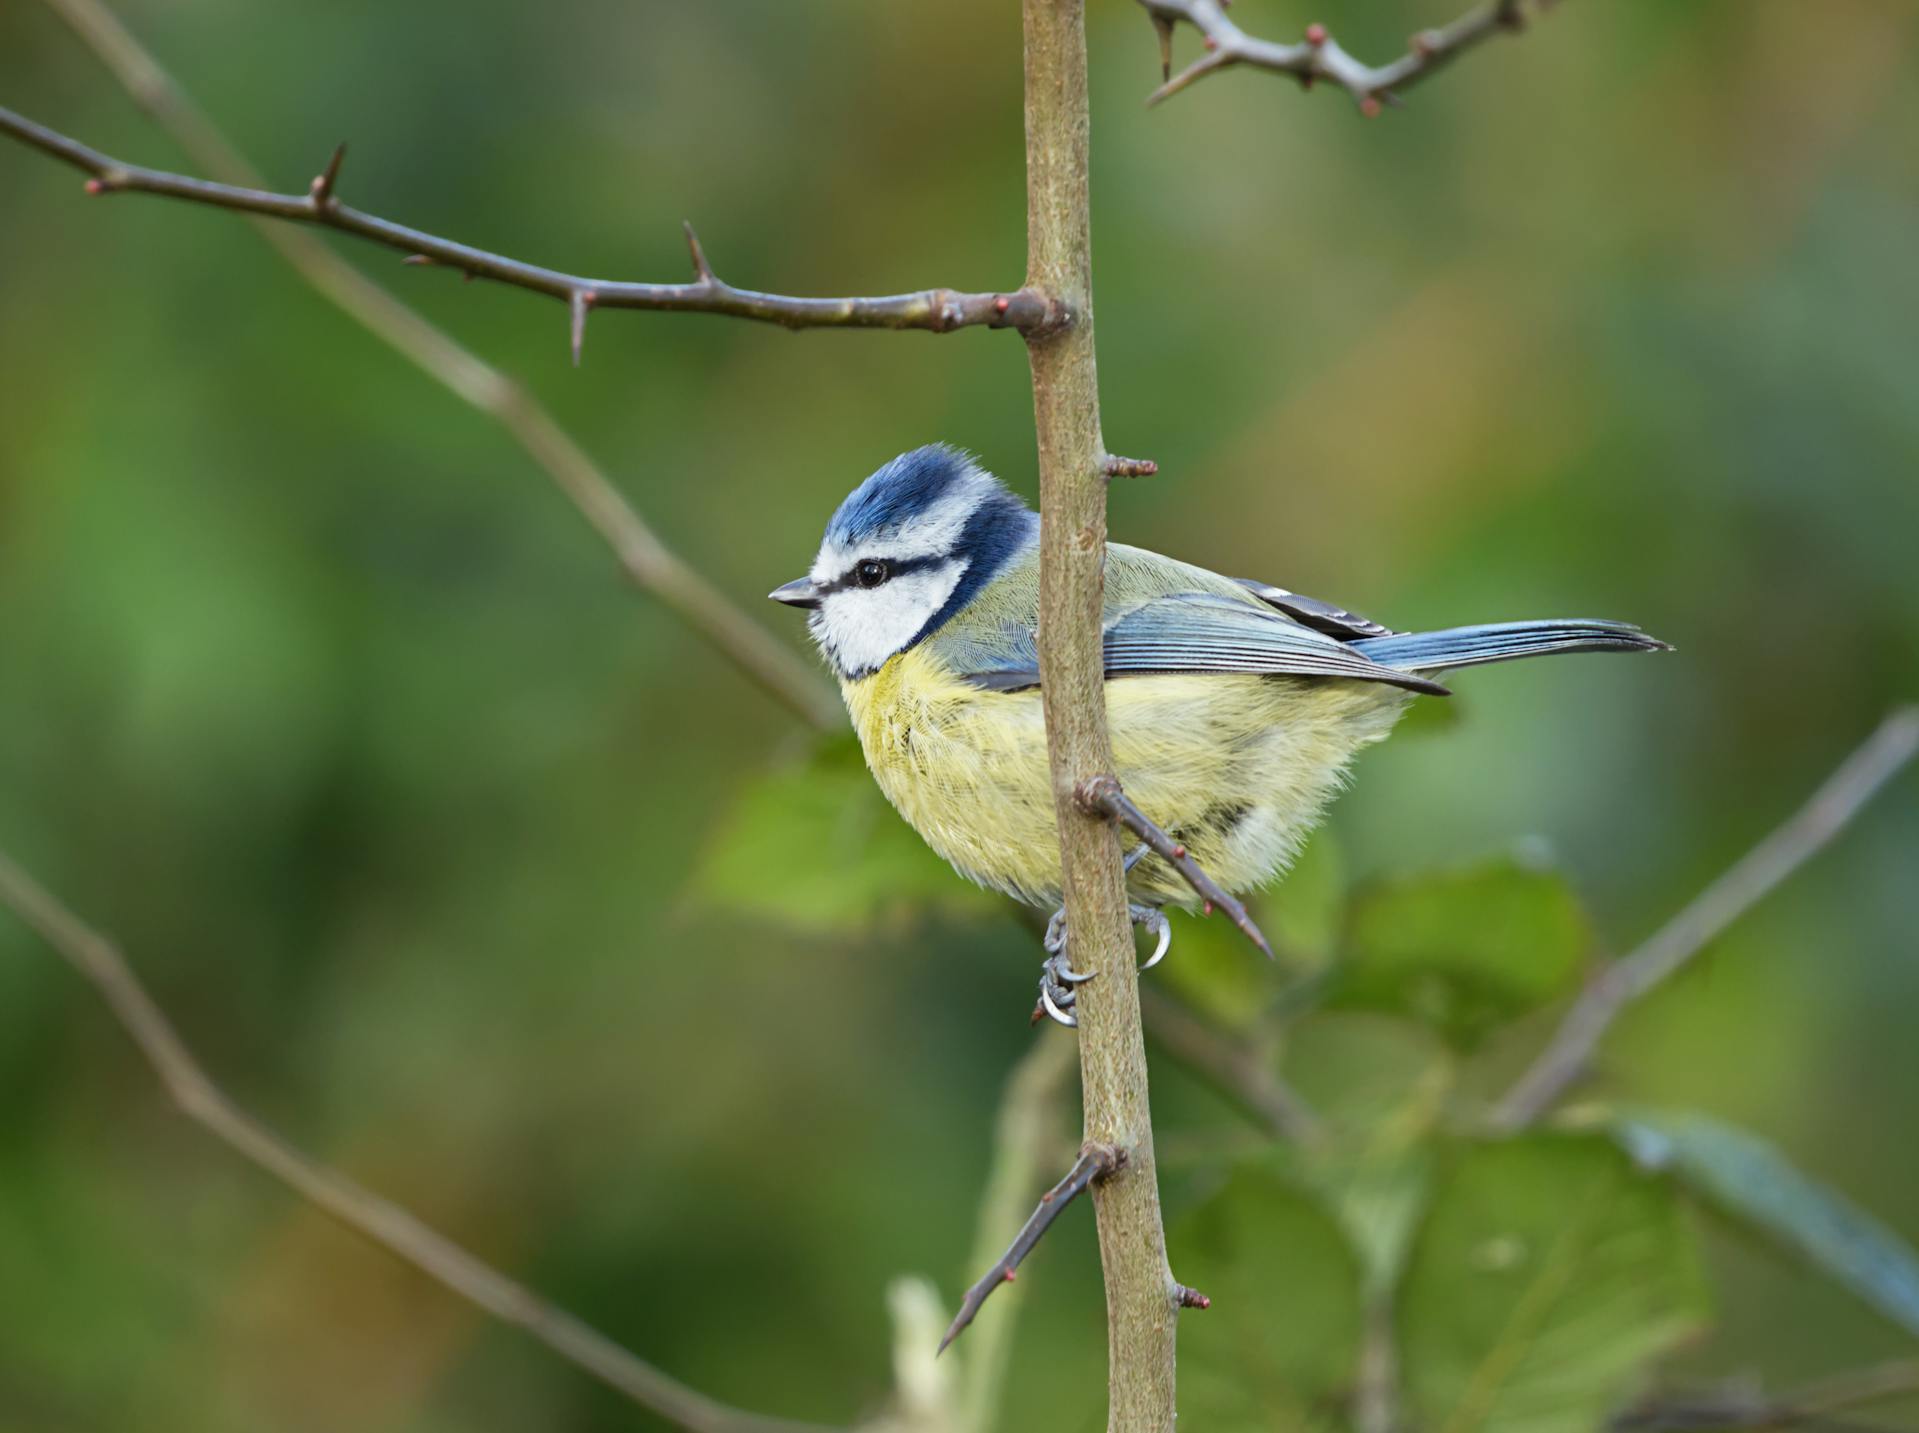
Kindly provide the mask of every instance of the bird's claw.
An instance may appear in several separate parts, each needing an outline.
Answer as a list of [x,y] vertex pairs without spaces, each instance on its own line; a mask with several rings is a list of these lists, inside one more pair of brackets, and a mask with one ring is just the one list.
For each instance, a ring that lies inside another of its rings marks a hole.
[[[1066,959],[1066,913],[1063,906],[1050,919],[1043,943],[1048,955],[1042,966],[1039,1007],[1034,1012],[1035,1022],[1043,1014],[1064,1026],[1076,1028],[1078,1021],[1072,1010],[1076,1002],[1075,987],[1093,978],[1098,972],[1079,972],[1072,969]],[[1133,923],[1157,937],[1154,952],[1138,967],[1140,971],[1150,970],[1162,960],[1170,947],[1171,923],[1158,907],[1131,903],[1128,913]],[[1127,858],[1128,869],[1147,851],[1142,845]]]
[[1043,1013],[1063,1026],[1077,1027],[1077,1017],[1071,1013],[1076,1000],[1075,987],[1093,978],[1094,972],[1080,973],[1069,968],[1062,949],[1049,955],[1042,965],[1042,975],[1039,983],[1040,1009],[1035,1011],[1035,1020]]
[[1156,907],[1135,904],[1129,907],[1129,913],[1134,924],[1158,936],[1155,951],[1137,968],[1142,972],[1151,969],[1163,959],[1169,948],[1172,934],[1170,923],[1162,911]]

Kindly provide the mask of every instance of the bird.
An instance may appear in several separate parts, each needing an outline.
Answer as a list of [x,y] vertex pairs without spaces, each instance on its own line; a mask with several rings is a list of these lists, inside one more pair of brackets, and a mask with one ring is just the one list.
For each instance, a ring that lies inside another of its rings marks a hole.
[[[1107,543],[1102,621],[1107,718],[1117,778],[1131,802],[1233,897],[1271,882],[1287,869],[1362,749],[1385,738],[1415,695],[1448,696],[1436,673],[1557,652],[1668,650],[1633,624],[1587,619],[1504,622],[1421,632],[1398,632],[1337,605],[1260,581],[1228,577],[1141,547]],[[938,443],[898,455],[860,482],[831,515],[809,573],[770,592],[772,600],[807,611],[808,632],[837,681],[872,776],[898,813],[962,876],[1043,910],[1061,901],[1061,863],[1039,685],[1039,515],[965,450]],[[1202,898],[1171,861],[1140,846],[1127,857],[1127,886],[1134,922],[1159,935],[1158,961],[1171,934],[1161,908],[1197,906]],[[1041,1007],[1060,1023],[1072,1024],[1073,987],[1087,978],[1066,959],[1063,910],[1049,926],[1040,986]]]

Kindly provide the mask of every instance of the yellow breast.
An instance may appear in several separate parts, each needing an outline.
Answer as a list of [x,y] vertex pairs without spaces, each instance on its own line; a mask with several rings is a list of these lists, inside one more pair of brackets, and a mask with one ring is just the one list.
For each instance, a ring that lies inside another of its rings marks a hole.
[[[1108,714],[1118,776],[1141,809],[1189,849],[1223,887],[1236,893],[1268,881],[1285,867],[1338,784],[1354,751],[1386,736],[1407,698],[1402,691],[1367,683],[1216,674],[1124,676],[1107,682]],[[888,799],[938,853],[969,878],[1039,906],[1058,902],[1059,858],[1039,693],[982,691],[957,677],[921,647],[898,654],[870,677],[841,686],[869,766]],[[1193,894],[1164,863],[1148,858],[1135,868],[1130,885],[1136,900],[1189,905]]]

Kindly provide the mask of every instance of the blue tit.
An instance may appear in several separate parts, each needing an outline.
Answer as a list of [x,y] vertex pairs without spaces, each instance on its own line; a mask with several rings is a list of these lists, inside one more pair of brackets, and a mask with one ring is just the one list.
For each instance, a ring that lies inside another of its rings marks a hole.
[[[1526,621],[1405,634],[1284,588],[1218,574],[1144,549],[1111,542],[1106,549],[1103,628],[1108,722],[1118,777],[1131,799],[1231,894],[1269,882],[1287,867],[1361,748],[1384,739],[1414,694],[1447,695],[1434,672],[1557,652],[1658,650],[1666,645],[1623,623],[1589,620]],[[769,595],[808,612],[809,631],[838,680],[870,769],[887,798],[938,854],[969,879],[1043,908],[1059,902],[1060,860],[1038,682],[1038,515],[966,454],[938,444],[901,455],[866,478],[833,513],[810,573]],[[1128,892],[1145,907],[1197,904],[1197,896],[1164,860],[1133,863]]]

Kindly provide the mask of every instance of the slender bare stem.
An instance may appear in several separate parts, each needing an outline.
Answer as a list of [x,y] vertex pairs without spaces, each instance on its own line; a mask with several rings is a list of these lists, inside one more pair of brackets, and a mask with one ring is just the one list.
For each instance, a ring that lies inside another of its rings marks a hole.
[[[836,730],[843,719],[839,701],[813,666],[754,620],[661,541],[596,463],[525,388],[472,353],[353,266],[310,232],[266,219],[253,220],[255,229],[312,288],[461,399],[499,423],[605,540],[630,582],[656,598],[759,686],[816,729]],[[225,181],[256,188],[260,178],[163,68],[100,0],[46,0],[49,5],[103,61],[140,106],[174,137],[195,163]],[[338,178],[338,151],[326,189]]]
[[[1303,40],[1290,45],[1252,37],[1226,16],[1226,0],[1140,0],[1160,31],[1165,82],[1149,96],[1147,103],[1154,105],[1213,73],[1241,64],[1297,77],[1304,88],[1323,78],[1342,87],[1368,116],[1379,114],[1382,104],[1398,104],[1398,93],[1431,75],[1468,49],[1496,33],[1519,31],[1525,20],[1520,0],[1490,0],[1448,25],[1413,35],[1406,54],[1382,66],[1369,66],[1352,57],[1320,24],[1309,26]],[[1177,23],[1191,24],[1203,37],[1207,53],[1176,75],[1171,74],[1171,37]]]
[[139,1049],[179,1110],[256,1166],[345,1225],[499,1320],[518,1326],[562,1358],[674,1424],[695,1433],[826,1433],[819,1426],[760,1416],[724,1405],[682,1384],[436,1232],[408,1212],[302,1153],[240,1108],[209,1077],[118,950],[24,872],[4,853],[0,853],[0,900],[91,983]]
[[943,333],[976,326],[1034,331],[1059,322],[1059,312],[1033,291],[976,292],[936,289],[875,297],[800,297],[747,290],[722,281],[707,267],[688,283],[631,282],[587,277],[524,262],[387,220],[340,202],[330,181],[293,195],[187,176],[118,160],[8,109],[0,108],[0,131],[90,174],[86,189],[91,194],[145,193],[340,231],[400,251],[411,260],[509,284],[559,299],[573,309],[576,332],[584,307],[715,314],[770,323],[794,329],[835,328],[917,329]]
[[1116,778],[1104,773],[1082,782],[1077,789],[1078,802],[1085,811],[1102,815],[1138,836],[1147,847],[1173,867],[1204,903],[1207,913],[1216,905],[1269,960],[1276,958],[1269,943],[1241,902],[1225,891],[1193,860],[1184,845],[1177,843],[1127,797]]
[[1825,846],[1919,751],[1919,707],[1893,711],[1861,746],[1853,752],[1800,809],[1705,890],[1633,953],[1611,965],[1589,983],[1543,1051],[1500,1102],[1493,1115],[1494,1127],[1510,1131],[1534,1123],[1582,1076],[1600,1040],[1625,1008],[1681,969],[1706,945]]
[[1089,117],[1083,0],[1022,0],[1029,249],[1027,284],[1072,318],[1066,325],[1029,331],[1041,496],[1039,666],[1062,861],[1062,887],[1075,964],[1101,974],[1082,988],[1077,1007],[1086,1144],[1125,1151],[1126,1168],[1095,1186],[1094,1197],[1107,1301],[1109,1358],[1109,1428],[1127,1433],[1171,1433],[1174,1423],[1178,1288],[1168,1267],[1158,1193],[1137,977],[1117,828],[1083,810],[1075,794],[1083,781],[1114,770],[1107,727],[1101,642],[1107,482],[1095,366],[1088,187]]
[[1045,1193],[1007,1250],[967,1291],[956,1314],[938,1347],[943,1352],[972,1322],[988,1297],[1002,1285],[1013,1282],[1018,1268],[1066,1206],[1095,1183],[1119,1170],[1125,1162],[1124,1152],[1110,1146],[1088,1144],[1066,1176]]
[[[1067,1078],[1077,1062],[1072,1040],[1060,1035],[1036,1039],[1006,1080],[998,1112],[990,1173],[980,1201],[973,1254],[967,1268],[983,1267],[995,1258],[1008,1228],[1021,1218],[1042,1171],[1058,1167],[1068,1147],[1064,1124]],[[960,1380],[958,1423],[963,1433],[985,1433],[996,1425],[998,1406],[1009,1360],[1018,1298],[1002,1298],[994,1318],[973,1331],[969,1339]]]

